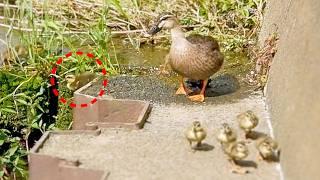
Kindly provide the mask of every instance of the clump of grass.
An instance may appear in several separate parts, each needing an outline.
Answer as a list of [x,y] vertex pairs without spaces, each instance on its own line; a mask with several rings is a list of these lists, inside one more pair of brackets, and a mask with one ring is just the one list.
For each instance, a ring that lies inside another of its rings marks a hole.
[[[85,53],[90,51],[103,62],[103,66],[111,74],[117,73],[117,62],[111,59],[108,52],[112,47],[107,42],[111,40],[109,28],[105,26],[106,21],[105,17],[108,12],[107,6],[100,11],[99,17],[83,30],[84,33],[73,33],[68,24],[61,23],[64,16],[50,16],[51,10],[48,4],[42,7],[41,11],[42,15],[36,14],[40,11],[36,11],[31,1],[19,1],[21,4],[9,6],[13,8],[2,16],[2,25],[7,25],[9,28],[7,38],[8,49],[17,55],[17,53],[10,40],[13,33],[21,39],[21,43],[26,48],[25,56],[16,56],[13,62],[0,68],[0,80],[1,84],[0,103],[0,144],[1,148],[0,155],[0,179],[27,179],[26,153],[39,135],[47,130],[58,128],[61,129],[66,129],[70,128],[72,121],[71,107],[64,105],[59,106],[59,113],[55,114],[52,108],[58,108],[52,106],[52,93],[50,90],[49,78],[52,76],[50,72],[53,66],[59,57],[65,57],[61,51],[67,48],[67,52],[71,51],[75,52],[81,47]],[[66,73],[80,73],[84,71],[101,72],[93,63],[95,62],[83,63],[87,60],[80,61],[72,57],[58,67],[57,80],[61,83]],[[60,85],[59,92],[67,98],[72,98],[72,92]]]
[[256,47],[251,49],[250,54],[252,60],[255,64],[254,70],[251,71],[246,77],[246,81],[249,85],[256,86],[259,90],[264,88],[267,82],[268,76],[269,76],[269,72],[272,62],[273,59],[277,51],[277,44],[279,39],[277,34],[271,34],[265,41],[262,47]]
[[[87,34],[89,29],[101,19],[102,14],[105,20],[103,24],[110,29],[112,34],[121,34],[128,35],[128,33],[135,33],[128,38],[134,39],[135,45],[139,45],[141,41],[145,41],[141,33],[144,33],[153,22],[154,18],[164,12],[171,12],[177,15],[185,27],[192,28],[197,32],[208,35],[212,35],[220,40],[225,50],[232,50],[236,49],[240,50],[255,43],[256,33],[260,26],[265,0],[246,0],[242,1],[226,0],[202,0],[198,1],[184,0],[178,0],[172,1],[168,0],[160,1],[154,1],[148,0],[144,1],[134,0],[100,0],[92,2],[88,1],[61,1],[57,4],[49,3],[49,1],[35,2],[32,6],[31,12],[37,15],[33,17],[33,30],[40,30],[46,28],[64,27],[64,34]],[[8,20],[12,26],[18,29],[31,30],[22,24],[20,19],[4,19],[8,24]],[[55,22],[47,21],[51,19]]]

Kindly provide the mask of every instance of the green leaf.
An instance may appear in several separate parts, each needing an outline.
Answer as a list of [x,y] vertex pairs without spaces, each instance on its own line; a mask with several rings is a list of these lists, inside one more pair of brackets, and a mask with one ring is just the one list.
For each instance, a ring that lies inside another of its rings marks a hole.
[[42,95],[43,94],[45,89],[41,86],[40,90],[36,95],[36,97]]
[[1,108],[0,111],[5,112],[12,113],[16,114],[16,111],[14,109],[6,108]]
[[16,101],[24,105],[28,105],[28,103],[24,100],[20,99],[16,99]]
[[4,171],[0,171],[0,177],[4,177]]
[[35,110],[32,106],[30,110],[32,115],[35,115]]
[[44,113],[44,111],[42,107],[38,104],[36,106],[40,111]]
[[9,157],[13,155],[17,150],[18,149],[18,145],[16,145],[14,146],[8,150],[9,154]]
[[0,146],[4,144],[4,143],[7,139],[8,138],[7,134],[0,132]]
[[31,126],[32,128],[36,129],[40,129],[40,128],[37,122],[33,122]]
[[5,141],[4,140],[0,140],[0,146],[4,144]]
[[55,30],[59,30],[59,27],[55,22],[51,21],[47,21],[46,24],[46,26]]

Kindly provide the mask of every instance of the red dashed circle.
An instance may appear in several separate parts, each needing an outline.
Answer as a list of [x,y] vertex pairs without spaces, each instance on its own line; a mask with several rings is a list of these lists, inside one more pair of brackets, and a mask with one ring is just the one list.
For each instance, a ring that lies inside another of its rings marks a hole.
[[[97,96],[90,101],[91,102],[81,104],[77,104],[73,102],[70,102],[69,105],[71,108],[75,108],[78,107],[83,108],[87,107],[91,104],[92,105],[96,103],[97,101]],[[106,88],[108,84],[108,79],[104,79],[102,82],[102,87],[99,92],[98,96],[100,96],[100,97],[105,94],[105,92],[104,88]],[[57,65],[58,65],[62,64],[63,60],[63,59],[61,56],[56,62],[54,66],[51,71],[51,74],[56,75],[57,69]],[[97,58],[91,53],[87,53],[86,56],[91,59],[94,59],[96,63],[100,66],[102,65],[102,61]],[[50,84],[54,87],[56,83],[54,77],[51,77],[50,80]],[[58,97],[59,95],[59,91],[55,88],[53,88],[52,91],[54,95]],[[64,104],[67,104],[67,100],[63,97],[60,97],[59,101]],[[104,68],[103,67],[101,71],[103,75],[106,75],[107,73],[106,69]],[[83,56],[84,54],[83,52],[79,51],[78,51],[75,53],[79,56]],[[68,57],[72,56],[72,52],[70,52],[65,55],[65,58],[70,58]]]

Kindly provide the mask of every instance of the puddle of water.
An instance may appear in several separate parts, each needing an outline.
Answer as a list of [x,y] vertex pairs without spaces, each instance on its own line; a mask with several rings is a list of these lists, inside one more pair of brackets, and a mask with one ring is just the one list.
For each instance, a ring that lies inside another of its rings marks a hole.
[[114,59],[116,53],[116,55],[120,65],[144,66],[158,66],[164,63],[164,57],[168,54],[169,50],[164,48],[159,47],[155,47],[151,45],[142,45],[139,49],[135,49],[130,43],[121,38],[112,38],[115,48],[115,54],[114,51],[109,52]]
[[[164,57],[169,53],[169,48],[165,48],[157,46],[148,45],[144,45],[138,50],[134,48],[131,44],[127,43],[122,39],[118,38],[114,38],[113,41],[116,49],[115,54],[113,51],[109,52],[114,59],[116,53],[118,61],[120,65],[127,65],[135,67],[144,66],[159,67],[159,65],[164,64]],[[234,52],[225,52],[225,61],[223,67],[217,74],[230,74],[235,76],[242,77],[248,72],[251,66],[248,56],[244,53]],[[135,70],[139,71],[138,69]]]

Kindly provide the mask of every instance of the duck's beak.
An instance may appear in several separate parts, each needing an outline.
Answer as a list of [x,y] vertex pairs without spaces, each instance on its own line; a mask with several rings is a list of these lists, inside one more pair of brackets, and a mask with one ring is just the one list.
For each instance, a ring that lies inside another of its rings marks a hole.
[[159,32],[162,28],[159,27],[159,23],[158,23],[153,26],[151,28],[148,32],[148,34],[153,35],[154,35]]

